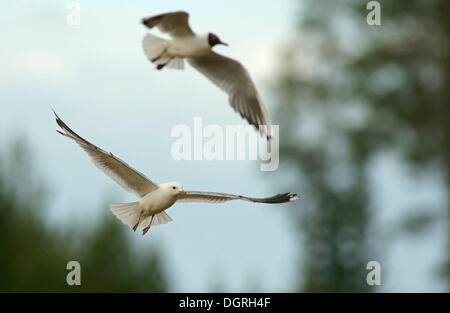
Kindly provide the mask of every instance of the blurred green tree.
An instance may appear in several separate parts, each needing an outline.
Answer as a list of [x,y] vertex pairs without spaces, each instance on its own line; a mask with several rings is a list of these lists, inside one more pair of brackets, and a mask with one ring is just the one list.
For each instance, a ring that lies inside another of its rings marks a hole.
[[[423,230],[437,223],[445,223],[447,257],[450,253],[449,229],[450,145],[449,131],[450,117],[448,73],[449,75],[449,20],[450,4],[448,0],[381,1],[381,26],[369,26],[366,21],[368,1],[306,1],[298,2],[298,26],[284,52],[274,88],[280,100],[277,111],[281,137],[281,158],[288,163],[282,170],[298,173],[295,183],[303,198],[296,203],[301,207],[298,219],[300,232],[305,248],[301,257],[301,291],[340,292],[362,292],[372,290],[365,284],[366,264],[373,257],[376,246],[371,240],[369,232],[373,226],[371,210],[375,205],[376,195],[370,193],[370,169],[375,158],[384,153],[394,154],[402,165],[412,168],[410,179],[417,179],[430,174],[438,177],[447,193],[446,206],[419,216],[410,215],[410,221],[405,223],[407,229]],[[449,259],[444,262],[444,280],[450,282]]]
[[[10,151],[0,156],[0,292],[167,292],[168,286],[162,266],[162,262],[157,249],[151,249],[144,252],[135,252],[126,237],[125,228],[109,214],[101,218],[101,222],[90,230],[75,228],[62,231],[50,228],[44,221],[46,196],[47,192],[34,173],[30,157],[32,153],[20,139]],[[81,286],[67,286],[66,277],[69,272],[66,268],[67,263],[74,260],[81,264]]]

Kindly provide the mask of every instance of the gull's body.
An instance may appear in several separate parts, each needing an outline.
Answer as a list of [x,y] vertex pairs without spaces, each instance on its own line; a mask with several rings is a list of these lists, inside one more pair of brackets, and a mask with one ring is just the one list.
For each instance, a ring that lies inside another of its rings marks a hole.
[[[211,49],[208,43],[208,34],[204,34],[204,35],[188,37],[175,38],[167,42],[167,49],[166,54],[167,58],[194,58],[206,56],[210,53]],[[162,56],[163,60],[166,57]]]
[[61,134],[75,141],[91,158],[94,164],[101,170],[120,185],[127,191],[136,195],[139,199],[139,201],[129,203],[111,204],[110,208],[113,214],[135,231],[138,227],[143,227],[143,235],[147,232],[152,225],[158,225],[167,223],[172,220],[164,211],[169,208],[176,202],[224,202],[238,199],[248,201],[266,203],[280,203],[292,201],[297,199],[295,194],[286,193],[267,198],[254,198],[230,194],[210,192],[184,191],[181,184],[176,182],[172,182],[157,184],[153,182],[145,176],[112,154],[105,151],[90,143],[71,130],[55,113],[57,122],[63,132],[57,131]]
[[188,22],[189,14],[182,11],[167,13],[143,19],[143,24],[149,28],[158,27],[161,31],[170,35],[173,39],[167,40],[148,33],[143,38],[143,49],[149,61],[157,65],[159,70],[165,67],[180,69],[184,69],[184,58],[193,67],[228,94],[230,106],[252,125],[262,133],[266,134],[269,139],[271,135],[271,124],[266,109],[258,92],[247,70],[236,60],[215,53],[212,49],[215,45],[221,44],[226,45],[214,34],[210,33],[197,35],[191,29]]
[[173,183],[159,184],[158,188],[142,197],[139,202],[139,206],[142,212],[145,216],[149,216],[157,214],[162,212],[170,207],[175,203],[177,199],[178,193],[174,193],[170,190],[171,186],[176,186],[180,188],[176,182],[171,182]]

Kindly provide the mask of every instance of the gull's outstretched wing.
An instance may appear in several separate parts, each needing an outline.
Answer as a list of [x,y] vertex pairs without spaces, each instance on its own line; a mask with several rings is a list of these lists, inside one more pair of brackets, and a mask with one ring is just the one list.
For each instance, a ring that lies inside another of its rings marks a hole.
[[234,200],[242,200],[254,202],[265,203],[282,203],[296,200],[298,199],[297,194],[293,194],[289,193],[278,194],[274,196],[265,198],[256,198],[243,196],[239,195],[235,195],[223,193],[209,192],[189,191],[184,195],[182,194],[178,195],[177,202],[202,202],[219,203]]
[[142,19],[142,23],[150,29],[157,26],[160,31],[164,33],[168,33],[171,37],[188,37],[196,35],[191,29],[188,22],[189,14],[183,11],[178,11],[157,15]]
[[131,167],[121,160],[115,157],[112,153],[108,153],[85,140],[70,129],[58,116],[54,111],[56,117],[56,121],[64,132],[58,131],[60,134],[74,140],[91,158],[96,167],[101,170],[119,184],[127,191],[134,194],[139,197],[142,197],[148,193],[158,188],[158,186],[142,174]]
[[[191,65],[229,95],[229,102],[233,109],[236,111],[252,125],[262,133],[266,132],[267,137],[271,137],[271,132],[270,121],[267,112],[260,96],[247,70],[237,61],[227,57],[223,56],[211,51],[208,55],[196,58],[191,58],[187,60]],[[258,126],[267,125],[266,131]]]

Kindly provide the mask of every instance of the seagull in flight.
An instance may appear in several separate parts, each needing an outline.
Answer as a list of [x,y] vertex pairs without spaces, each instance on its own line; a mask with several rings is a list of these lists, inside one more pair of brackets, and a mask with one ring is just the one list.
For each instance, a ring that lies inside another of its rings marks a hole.
[[214,52],[212,48],[216,45],[228,45],[221,41],[217,35],[210,33],[197,35],[191,29],[188,22],[189,14],[183,11],[179,11],[157,15],[142,19],[142,23],[150,29],[156,26],[161,32],[169,34],[173,39],[166,40],[149,33],[144,36],[142,44],[145,53],[150,62],[156,64],[156,68],[160,70],[165,67],[176,69],[184,69],[184,58],[191,65],[221,89],[228,94],[231,107],[236,111],[262,134],[266,134],[267,139],[271,139],[271,125],[266,108],[247,70],[237,61]]
[[152,181],[120,159],[85,140],[69,128],[54,111],[56,117],[56,121],[62,131],[57,130],[58,133],[75,141],[90,157],[95,166],[101,170],[112,179],[127,191],[136,195],[139,201],[129,203],[111,204],[110,208],[113,214],[125,224],[129,226],[135,231],[139,227],[143,228],[143,236],[147,233],[151,226],[165,224],[173,220],[164,212],[176,202],[202,202],[219,203],[234,200],[241,200],[262,203],[282,203],[297,200],[297,195],[289,193],[278,194],[274,196],[265,198],[256,198],[216,192],[185,191],[180,183],[176,182],[170,182],[158,184]]

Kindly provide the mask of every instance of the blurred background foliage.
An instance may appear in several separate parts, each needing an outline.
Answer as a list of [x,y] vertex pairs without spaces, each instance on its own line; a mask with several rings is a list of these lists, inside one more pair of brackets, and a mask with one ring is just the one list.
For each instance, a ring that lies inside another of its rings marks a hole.
[[[381,26],[368,26],[365,17],[368,12],[365,1],[305,1],[299,2],[298,21],[296,32],[281,59],[279,74],[274,81],[274,88],[279,100],[277,119],[280,123],[281,158],[290,162],[282,169],[296,173],[293,186],[300,186],[302,199],[298,216],[299,234],[305,248],[301,253],[299,291],[363,292],[373,288],[364,284],[367,260],[380,260],[380,255],[398,235],[422,234],[433,227],[444,224],[447,258],[436,263],[438,279],[446,281],[448,287],[450,279],[449,262],[450,246],[448,194],[450,184],[449,159],[450,138],[449,134],[450,116],[448,75],[449,71],[449,22],[450,2],[446,0],[381,1]],[[371,172],[374,162],[381,155],[392,155],[400,165],[408,168],[409,180],[420,180],[429,175],[435,176],[447,192],[447,205],[438,208],[426,207],[420,211],[413,207],[407,209],[411,212],[392,230],[386,225],[375,225],[377,195],[371,192]]]
[[[126,236],[127,229],[106,210],[103,218],[95,225],[89,225],[89,228],[68,226],[65,230],[51,227],[44,221],[48,191],[45,187],[45,181],[40,179],[35,170],[36,164],[32,164],[32,152],[24,139],[18,139],[0,155],[0,292],[166,292],[168,287],[163,265],[156,249],[150,249],[135,251]],[[81,286],[67,286],[66,277],[70,270],[66,270],[67,262],[74,260],[81,264]]]

